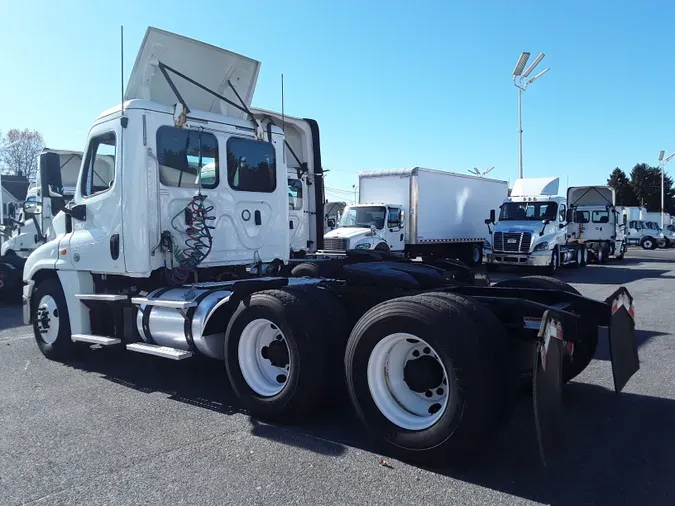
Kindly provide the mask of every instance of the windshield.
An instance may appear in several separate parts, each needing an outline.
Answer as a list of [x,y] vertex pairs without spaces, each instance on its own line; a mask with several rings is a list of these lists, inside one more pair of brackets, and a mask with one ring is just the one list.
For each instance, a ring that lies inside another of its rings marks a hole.
[[356,227],[369,228],[373,225],[378,229],[383,229],[385,221],[386,208],[382,206],[368,206],[364,207],[346,207],[339,222],[339,227]]
[[499,221],[541,221],[545,219],[553,221],[556,219],[557,205],[555,202],[510,202],[502,205],[500,213]]

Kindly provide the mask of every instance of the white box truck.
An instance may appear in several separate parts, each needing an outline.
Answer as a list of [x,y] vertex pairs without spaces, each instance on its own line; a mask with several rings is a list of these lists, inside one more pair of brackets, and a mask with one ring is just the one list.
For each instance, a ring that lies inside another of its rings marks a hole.
[[497,207],[508,195],[508,183],[504,181],[418,167],[402,169],[388,169],[364,171],[359,174],[359,203],[347,206],[343,211],[338,228],[327,233],[324,238],[325,253],[343,254],[347,250],[364,250],[390,252],[413,258],[455,258],[474,265],[481,263],[484,244],[488,237],[484,219],[490,209]]
[[669,230],[663,228],[669,223],[670,217],[667,213],[655,212],[649,212],[645,210],[642,214],[642,218],[645,223],[646,227],[649,231],[649,233],[657,235],[657,246],[660,248],[668,248],[675,244],[675,235]]

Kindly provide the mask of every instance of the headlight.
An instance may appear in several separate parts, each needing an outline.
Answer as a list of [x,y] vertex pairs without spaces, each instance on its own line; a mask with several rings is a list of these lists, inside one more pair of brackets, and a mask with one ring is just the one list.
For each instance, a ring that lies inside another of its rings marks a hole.
[[355,249],[370,249],[371,246],[370,243],[360,243],[362,244],[357,244],[355,247]]
[[535,246],[533,251],[542,251],[547,249],[548,247],[548,242],[544,242],[546,241],[539,243]]

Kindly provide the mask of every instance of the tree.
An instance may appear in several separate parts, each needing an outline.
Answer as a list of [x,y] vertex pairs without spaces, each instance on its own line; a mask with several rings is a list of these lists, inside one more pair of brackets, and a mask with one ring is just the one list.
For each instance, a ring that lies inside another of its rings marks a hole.
[[4,163],[3,173],[6,173],[25,176],[29,179],[33,179],[37,170],[37,159],[45,144],[42,136],[38,131],[26,129],[22,130],[16,129],[10,129],[0,144],[10,146],[2,150],[2,160]]
[[629,180],[624,171],[617,167],[610,175],[607,181],[607,185],[611,187],[615,190],[617,205],[626,206],[634,206],[638,205],[637,199]]
[[[644,163],[640,163],[635,165],[631,172],[630,184],[637,198],[638,204],[644,206],[650,211],[655,211],[657,212],[661,210],[661,170],[657,167],[652,167]],[[664,206],[666,212],[675,212],[675,191],[672,180],[667,174],[664,178]]]

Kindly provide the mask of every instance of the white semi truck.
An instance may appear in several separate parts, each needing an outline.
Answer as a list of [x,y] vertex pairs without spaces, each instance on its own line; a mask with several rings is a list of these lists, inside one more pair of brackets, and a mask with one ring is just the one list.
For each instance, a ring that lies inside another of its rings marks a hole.
[[[200,356],[223,362],[234,393],[245,411],[260,419],[302,423],[334,400],[343,383],[362,422],[389,453],[429,465],[459,460],[481,448],[507,412],[522,377],[532,381],[536,434],[542,452],[558,437],[562,384],[579,374],[593,359],[599,339],[609,339],[616,391],[620,391],[639,368],[631,294],[622,286],[603,302],[584,297],[572,287],[552,278],[533,277],[501,281],[496,288],[482,282],[465,267],[439,261],[435,265],[356,254],[325,260],[332,272],[329,278],[290,277],[288,174],[285,132],[277,125],[263,125],[249,109],[259,68],[255,60],[151,27],[147,32],[132,71],[123,104],[101,113],[90,129],[74,197],[65,207],[58,154],[43,153],[40,160],[42,213],[53,216],[54,237],[29,254],[23,273],[24,322],[32,325],[37,346],[46,358],[62,362],[82,353],[106,353],[86,350],[91,344],[177,360]],[[318,123],[306,119],[310,133],[295,153],[316,183],[322,178]]]
[[573,212],[574,219],[567,226],[567,241],[585,245],[591,258],[599,263],[603,263],[611,257],[622,260],[627,250],[626,233],[626,226],[627,218],[615,208],[615,190],[608,186],[586,186],[582,187],[569,187],[567,193],[567,205]]
[[675,245],[675,235],[666,228],[664,229],[661,224],[662,223],[666,226],[670,220],[670,216],[666,212],[662,217],[662,213],[658,212],[644,212],[642,215],[643,220],[649,233],[657,235],[657,246],[661,248],[668,248]]
[[574,225],[568,238],[568,228],[573,222],[573,213],[568,213],[566,197],[558,196],[559,178],[522,178],[516,180],[509,197],[501,204],[498,220],[493,209],[487,221],[489,227],[493,223],[491,247],[486,253],[486,261],[490,267],[505,265],[542,268],[553,274],[559,266],[571,264],[582,266],[587,265],[588,253],[586,246],[576,243]]
[[646,208],[635,206],[623,206],[618,208],[627,218],[627,226],[626,237],[628,244],[640,245],[643,249],[650,250],[656,249],[659,245],[663,246],[665,242],[665,237],[663,233],[657,230],[649,228],[645,220],[647,213]]
[[471,265],[481,264],[484,244],[488,237],[483,218],[489,210],[498,205],[508,195],[508,183],[504,181],[417,167],[406,169],[372,170],[359,173],[359,203],[344,208],[338,228],[327,233],[324,238],[325,254],[343,254],[348,250],[357,250],[389,252],[411,258],[448,258],[459,259]]
[[[1,251],[2,257],[15,256],[26,258],[37,247],[54,236],[54,231],[51,222],[53,216],[43,215],[40,208],[40,199],[42,188],[40,180],[40,171],[38,170],[35,181],[28,189],[25,204],[31,211],[29,217],[21,211],[9,238],[3,242]],[[66,204],[74,195],[75,187],[82,161],[82,152],[75,151],[51,149],[45,148],[42,153],[54,153],[59,156],[64,197]]]

